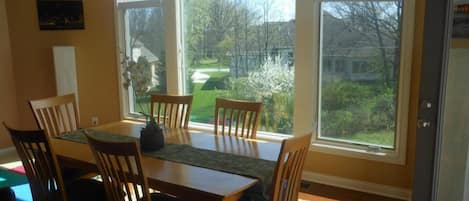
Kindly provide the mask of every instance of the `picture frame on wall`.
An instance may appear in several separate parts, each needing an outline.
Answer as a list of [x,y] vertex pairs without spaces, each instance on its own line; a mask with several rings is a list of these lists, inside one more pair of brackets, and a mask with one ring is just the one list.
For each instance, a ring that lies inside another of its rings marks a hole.
[[40,30],[65,30],[84,29],[85,27],[84,21],[83,4],[82,0],[37,0],[37,6],[39,25]]
[[455,0],[454,5],[454,12],[453,31],[453,38],[469,38],[469,0]]

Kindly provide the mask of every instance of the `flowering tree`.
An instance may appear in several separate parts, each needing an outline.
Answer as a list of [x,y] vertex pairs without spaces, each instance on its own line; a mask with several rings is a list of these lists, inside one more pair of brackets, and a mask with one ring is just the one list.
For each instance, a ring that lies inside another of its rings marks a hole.
[[282,63],[282,59],[279,57],[274,58],[268,57],[266,61],[262,64],[258,70],[250,72],[247,77],[241,78],[236,78],[231,80],[231,85],[230,96],[232,97],[244,99],[249,99],[263,102],[261,124],[264,130],[277,132],[290,133],[293,122],[293,100],[294,78],[294,73],[293,69]]

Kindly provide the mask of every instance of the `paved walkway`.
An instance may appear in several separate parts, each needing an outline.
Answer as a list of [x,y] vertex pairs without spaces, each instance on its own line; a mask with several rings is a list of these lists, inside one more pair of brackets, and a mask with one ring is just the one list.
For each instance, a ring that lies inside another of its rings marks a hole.
[[206,73],[219,72],[230,72],[230,69],[228,68],[205,68],[201,69],[197,69],[196,68],[191,78],[193,81],[193,83],[205,83],[210,77],[211,76]]

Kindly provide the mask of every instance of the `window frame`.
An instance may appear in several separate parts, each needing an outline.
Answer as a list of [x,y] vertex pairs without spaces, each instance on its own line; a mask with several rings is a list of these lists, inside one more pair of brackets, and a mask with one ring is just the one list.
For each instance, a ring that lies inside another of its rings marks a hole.
[[[294,84],[295,88],[294,96],[293,135],[285,135],[261,131],[258,131],[258,138],[277,141],[290,137],[313,132],[310,150],[323,153],[403,165],[406,159],[407,128],[410,87],[410,80],[414,26],[415,0],[404,0],[401,45],[401,64],[399,76],[399,89],[397,107],[396,143],[394,150],[386,150],[361,146],[318,140],[317,135],[319,111],[318,91],[320,56],[320,35],[317,28],[320,24],[320,0],[304,1],[296,0],[296,14],[295,20],[296,28],[294,56],[295,64]],[[183,94],[185,89],[185,70],[183,56],[183,38],[181,34],[183,29],[183,0],[162,0],[162,5],[158,4],[165,14],[165,22],[167,86],[168,94]],[[139,119],[139,115],[135,116],[129,114],[129,98],[127,90],[122,87],[122,74],[121,60],[125,51],[125,38],[123,32],[122,22],[124,16],[118,4],[139,5],[156,5],[134,2],[118,3],[114,0],[115,8],[116,50],[118,69],[118,79],[121,110],[121,119]],[[188,126],[192,129],[211,132],[214,125],[191,122]],[[150,3],[153,0],[142,0]]]
[[[401,45],[398,88],[396,103],[396,117],[395,144],[394,148],[386,148],[383,146],[363,143],[359,144],[344,140],[329,140],[324,137],[319,138],[319,126],[315,123],[316,127],[313,136],[311,150],[319,152],[349,157],[385,162],[395,164],[404,165],[406,161],[408,122],[408,118],[412,61],[413,36],[414,32],[414,20],[415,4],[414,0],[403,0],[401,40]],[[316,108],[314,116],[314,122],[318,122],[320,115],[320,70],[320,54],[314,56],[315,60],[313,64],[313,70],[315,73],[316,80],[313,94],[314,98],[313,107]],[[313,7],[316,12],[312,12],[314,16],[313,27],[319,28],[317,34],[321,35],[322,28],[321,19],[321,3],[328,0],[314,0]],[[314,40],[313,48],[321,52],[321,39]],[[343,1],[356,1],[354,0],[340,0]],[[387,1],[385,0],[375,0],[378,1]]]

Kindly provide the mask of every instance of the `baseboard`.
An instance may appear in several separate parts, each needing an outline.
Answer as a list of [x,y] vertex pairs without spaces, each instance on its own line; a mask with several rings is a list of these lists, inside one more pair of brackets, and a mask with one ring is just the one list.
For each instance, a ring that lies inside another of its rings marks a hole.
[[327,175],[311,172],[303,171],[303,180],[317,183],[336,187],[368,193],[398,199],[405,200],[407,201],[411,199],[411,192],[409,189],[405,189],[386,185],[356,180],[339,177]]

